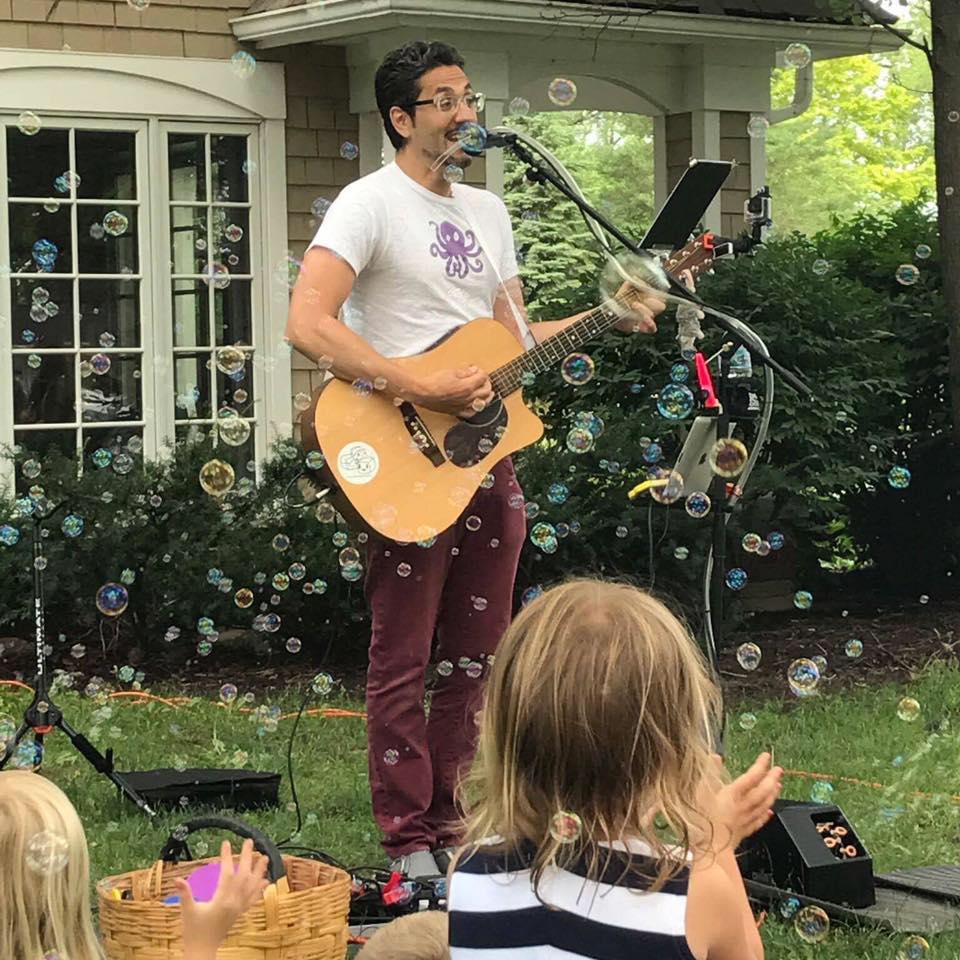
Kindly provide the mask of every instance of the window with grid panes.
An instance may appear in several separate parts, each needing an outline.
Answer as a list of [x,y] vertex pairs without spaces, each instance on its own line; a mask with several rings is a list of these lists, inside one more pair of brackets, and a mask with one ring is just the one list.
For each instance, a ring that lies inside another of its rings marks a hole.
[[[151,420],[159,410],[177,440],[202,431],[213,434],[219,456],[244,469],[255,457],[251,208],[249,136],[241,133],[181,133],[164,125],[167,176],[160,183],[159,164],[146,162],[146,125],[130,121],[121,131],[47,122],[38,131],[23,132],[10,117],[5,122],[6,214],[10,264],[8,297],[14,442],[41,457],[50,447],[82,455],[85,466],[126,471],[142,454],[152,455],[166,439]],[[151,191],[162,191],[169,229],[150,223]]]
[[256,400],[252,372],[253,347],[251,237],[251,207],[248,185],[250,169],[246,136],[172,132],[167,134],[169,227],[176,436],[181,438],[216,429],[223,456],[240,469],[254,456],[254,412]]
[[138,129],[100,130],[48,126],[27,134],[14,123],[6,125],[6,214],[10,262],[9,295],[14,433],[15,442],[41,455],[52,447],[103,463],[121,455],[116,467],[123,472],[142,451],[144,419],[143,372],[144,345],[143,220],[143,183],[137,152]]

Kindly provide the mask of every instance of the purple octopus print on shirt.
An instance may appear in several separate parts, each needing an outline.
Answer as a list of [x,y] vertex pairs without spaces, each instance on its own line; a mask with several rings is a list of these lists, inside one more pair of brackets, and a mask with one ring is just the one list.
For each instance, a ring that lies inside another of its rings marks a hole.
[[467,229],[466,233],[453,223],[445,221],[439,224],[430,220],[430,225],[435,228],[436,240],[430,247],[430,255],[446,260],[445,273],[452,278],[466,278],[472,270],[480,274],[483,270],[482,249],[473,231]]

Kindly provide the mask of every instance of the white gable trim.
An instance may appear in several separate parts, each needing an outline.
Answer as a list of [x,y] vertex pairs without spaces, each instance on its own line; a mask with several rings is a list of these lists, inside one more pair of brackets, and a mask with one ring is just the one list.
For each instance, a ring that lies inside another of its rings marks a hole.
[[282,64],[258,62],[256,71],[247,81],[238,77],[230,60],[119,55],[11,49],[0,49],[0,109],[49,113],[73,112],[83,103],[85,115],[127,115],[229,120],[285,119],[286,113]]

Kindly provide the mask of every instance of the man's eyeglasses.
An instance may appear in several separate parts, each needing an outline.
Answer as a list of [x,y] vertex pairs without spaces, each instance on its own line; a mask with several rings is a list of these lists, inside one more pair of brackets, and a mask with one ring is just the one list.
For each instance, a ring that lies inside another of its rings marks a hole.
[[485,94],[472,92],[460,96],[443,92],[439,92],[432,98],[412,102],[409,106],[423,106],[433,104],[441,113],[455,112],[463,102],[469,109],[479,113],[483,110],[485,103]]

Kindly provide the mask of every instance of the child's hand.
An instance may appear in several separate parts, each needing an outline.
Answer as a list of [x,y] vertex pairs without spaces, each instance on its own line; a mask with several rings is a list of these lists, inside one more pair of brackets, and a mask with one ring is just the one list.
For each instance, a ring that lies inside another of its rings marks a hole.
[[[714,796],[709,816],[713,823],[715,832],[714,849],[718,850],[730,844],[734,849],[747,837],[759,830],[771,817],[773,804],[781,792],[783,768],[770,766],[771,758],[770,753],[762,753],[750,768],[731,783],[719,789]],[[722,766],[722,758],[716,757],[718,765]]]
[[248,839],[243,842],[238,868],[235,873],[230,842],[226,840],[221,845],[221,868],[217,888],[211,902],[196,903],[186,879],[175,879],[175,887],[180,897],[184,950],[184,960],[214,960],[217,950],[233,924],[250,906],[261,899],[263,890],[270,883],[266,878],[268,863],[266,856],[253,854],[253,841]]

